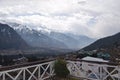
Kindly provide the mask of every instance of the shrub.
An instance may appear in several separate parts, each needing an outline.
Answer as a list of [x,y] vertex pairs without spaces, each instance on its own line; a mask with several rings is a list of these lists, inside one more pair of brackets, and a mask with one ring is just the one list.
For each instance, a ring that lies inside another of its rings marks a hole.
[[54,67],[57,78],[58,77],[64,78],[68,76],[69,72],[68,68],[67,70],[66,62],[64,60],[58,59],[55,63]]
[[74,78],[70,78],[70,80],[79,80],[75,78]]

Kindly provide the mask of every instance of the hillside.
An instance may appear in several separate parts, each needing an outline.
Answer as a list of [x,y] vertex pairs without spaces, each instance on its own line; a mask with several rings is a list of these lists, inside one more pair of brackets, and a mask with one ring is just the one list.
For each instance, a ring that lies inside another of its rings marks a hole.
[[[69,49],[73,49],[77,50],[86,46],[90,44],[95,41],[95,40],[84,35],[76,35],[72,33],[67,33],[57,32],[53,30],[49,29],[45,26],[39,25],[38,26],[32,25],[25,25],[17,23],[5,22],[5,23],[9,25],[24,39],[27,43],[33,47],[39,47],[50,48],[54,48]],[[37,28],[39,29],[36,29]]]
[[27,43],[33,47],[37,47],[50,48],[65,48],[66,50],[67,46],[65,44],[57,40],[53,39],[46,35],[45,35],[42,33],[33,29],[28,28],[30,27],[25,26],[21,25],[23,26],[17,26],[21,28],[15,29],[16,31]]
[[5,49],[24,49],[29,47],[27,43],[19,36],[21,35],[17,35],[19,34],[13,29],[7,25],[5,24],[1,24],[0,22],[0,50]]
[[50,37],[59,41],[62,42],[67,45],[69,49],[76,49],[76,46],[79,44],[77,40],[72,37],[69,36],[63,33],[56,32],[52,32],[47,36],[51,36]]
[[72,34],[68,33],[64,33],[56,32],[52,32],[47,36],[51,36],[50,37],[55,39],[61,42],[62,42],[67,45],[69,49],[76,49],[77,50],[86,46],[87,45],[88,45],[94,41],[95,40],[87,37],[88,36],[75,35],[71,33]]
[[103,49],[107,48],[111,48],[116,46],[120,46],[120,32],[116,34],[115,35],[103,38],[96,41],[90,45],[82,49],[88,51],[98,49],[104,48]]
[[84,35],[77,35],[68,33],[67,35],[75,39],[75,41],[76,39],[78,43],[73,47],[79,48],[82,48],[89,45],[95,41],[97,39],[94,39]]

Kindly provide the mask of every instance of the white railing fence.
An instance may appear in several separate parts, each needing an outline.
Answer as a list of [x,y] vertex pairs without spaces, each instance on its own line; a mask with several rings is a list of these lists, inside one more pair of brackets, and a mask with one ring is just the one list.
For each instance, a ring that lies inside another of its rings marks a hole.
[[[85,61],[81,61],[81,60],[79,61],[75,60],[77,61],[71,60],[66,60],[67,62],[67,68],[69,69],[70,73],[70,75],[76,77],[80,78],[84,78],[88,80],[120,80],[120,66],[117,64],[106,63]],[[55,75],[54,72],[54,68],[53,68],[55,60],[51,60],[53,61],[48,61],[43,63],[39,63],[31,64],[23,66],[22,67],[18,65],[19,66],[17,66],[12,69],[3,70],[0,68],[1,72],[0,70],[0,80],[44,80],[49,78]]]
[[51,62],[48,62],[37,64],[24,67],[12,69],[10,70],[0,71],[0,80],[44,80],[54,75],[54,68],[53,70],[54,61],[49,61]]
[[84,61],[72,61],[68,60],[67,62],[68,62],[67,66],[70,72],[70,75],[75,76],[73,77],[84,78],[88,80],[120,80],[120,66],[117,64],[110,64],[106,63],[92,62],[88,61],[90,62]]

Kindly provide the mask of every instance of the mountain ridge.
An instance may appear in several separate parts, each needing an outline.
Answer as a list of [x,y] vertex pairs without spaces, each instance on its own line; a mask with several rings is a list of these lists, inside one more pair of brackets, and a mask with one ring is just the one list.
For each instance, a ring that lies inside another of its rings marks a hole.
[[4,24],[0,23],[0,49],[19,49],[28,48],[29,46],[21,37],[16,31],[6,24]]
[[[38,26],[34,26],[24,25],[17,23],[19,24],[15,23],[6,23],[8,24],[18,32],[18,34],[20,34],[25,41],[32,46],[37,47],[43,47],[39,45],[42,45],[39,43],[44,43],[42,44],[44,48],[45,47],[51,47],[62,48],[60,47],[68,49],[73,49],[77,50],[87,45],[88,45],[94,41],[94,39],[88,37],[83,35],[81,36],[73,35],[71,36],[70,34],[66,33],[58,32],[47,29],[44,25],[43,27],[40,25],[38,30],[37,30],[32,27],[37,27],[38,29]],[[33,36],[32,36],[35,32],[36,36],[37,34],[36,39],[34,39],[36,37]],[[32,40],[32,38],[33,40],[34,38],[33,42],[29,40]],[[35,44],[34,42],[39,42]],[[35,41],[37,40],[39,39],[39,41]],[[46,39],[43,38],[47,37],[46,38]],[[27,36],[26,34],[27,32]],[[74,36],[76,37],[73,37]],[[29,39],[26,39],[27,38]],[[51,43],[53,44],[50,44]]]
[[103,48],[103,49],[106,48],[111,48],[115,46],[116,45],[120,46],[120,32],[117,33],[117,34],[110,36],[99,39],[93,43],[88,46],[87,45],[84,49],[83,47],[83,50],[93,50]]
[[67,46],[63,43],[54,39],[50,38],[50,37],[45,35],[40,32],[33,29],[27,28],[29,27],[24,26],[24,28],[20,29],[16,29],[18,28],[14,29],[18,32],[19,36],[20,34],[22,38],[29,44],[34,47],[45,47],[49,48],[53,47],[54,49],[54,47],[59,48],[67,48]]

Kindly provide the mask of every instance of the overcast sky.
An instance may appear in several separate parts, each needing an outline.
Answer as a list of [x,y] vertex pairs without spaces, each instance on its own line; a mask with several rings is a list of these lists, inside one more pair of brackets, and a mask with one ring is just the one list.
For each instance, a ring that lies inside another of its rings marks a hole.
[[50,29],[57,31],[66,32],[71,32],[76,34],[85,35],[95,38],[99,38],[117,33],[118,32],[120,32],[120,0],[0,0],[0,20],[4,20],[8,21],[17,22],[23,24],[40,26],[41,25],[45,26]]

